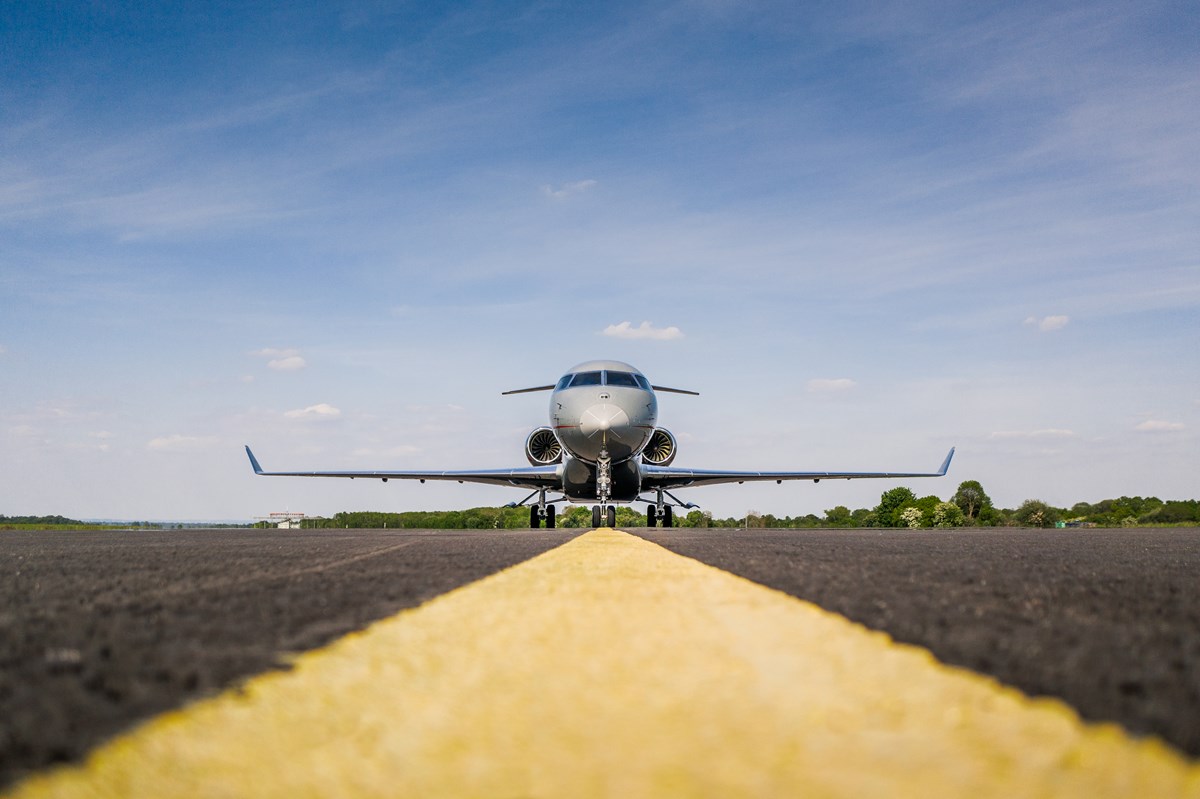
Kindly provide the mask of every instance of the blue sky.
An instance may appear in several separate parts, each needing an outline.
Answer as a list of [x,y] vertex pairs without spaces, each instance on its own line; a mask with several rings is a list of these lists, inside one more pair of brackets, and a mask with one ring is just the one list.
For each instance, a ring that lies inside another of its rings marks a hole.
[[[573,363],[600,356],[632,361],[658,383],[697,389],[702,397],[663,397],[659,420],[681,439],[680,463],[702,468],[927,469],[958,445],[952,476],[911,486],[947,498],[962,479],[979,479],[998,503],[1094,501],[1119,494],[1200,497],[1200,12],[1193,3],[736,3],[572,3],[29,4],[0,10],[0,514],[136,518],[245,518],[287,508],[311,513],[465,507],[519,498],[503,488],[253,479],[240,446],[250,442],[267,468],[485,468],[523,464],[523,436],[546,419],[545,395],[499,396],[501,390],[550,382]],[[889,482],[700,488],[686,497],[719,514],[820,512],[835,505],[873,506]]]

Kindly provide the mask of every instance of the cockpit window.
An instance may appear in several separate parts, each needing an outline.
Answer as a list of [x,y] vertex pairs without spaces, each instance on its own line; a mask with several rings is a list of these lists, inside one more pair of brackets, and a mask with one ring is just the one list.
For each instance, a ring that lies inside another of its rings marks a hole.
[[606,371],[606,384],[612,386],[638,387],[634,374],[626,372],[612,371]]
[[601,371],[592,371],[590,372],[581,372],[574,375],[571,380],[570,385],[572,387],[602,385]]
[[643,375],[639,374],[634,374],[633,376],[638,385],[645,390],[649,391],[653,389],[651,389],[651,385],[647,379]]
[[562,376],[556,385],[555,390],[561,390],[567,387],[571,380],[572,375],[568,374]]

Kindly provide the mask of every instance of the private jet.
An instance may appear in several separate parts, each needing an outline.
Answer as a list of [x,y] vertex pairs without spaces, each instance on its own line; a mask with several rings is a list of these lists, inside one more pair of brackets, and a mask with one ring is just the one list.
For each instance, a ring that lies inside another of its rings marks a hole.
[[592,526],[615,526],[616,504],[647,503],[648,525],[670,527],[674,524],[674,508],[691,509],[697,505],[679,500],[671,491],[696,486],[759,481],[811,480],[942,477],[947,473],[954,451],[953,447],[937,471],[929,473],[700,470],[674,467],[678,441],[670,431],[658,425],[657,392],[698,396],[698,392],[654,385],[636,368],[624,362],[599,360],[582,363],[569,370],[555,384],[505,391],[503,395],[550,391],[549,424],[533,429],[525,440],[525,454],[530,466],[509,469],[449,471],[264,471],[249,446],[245,448],[255,475],[284,476],[390,479],[455,481],[509,486],[532,490],[526,498],[507,507],[530,506],[530,528],[555,527],[556,503],[592,504]]

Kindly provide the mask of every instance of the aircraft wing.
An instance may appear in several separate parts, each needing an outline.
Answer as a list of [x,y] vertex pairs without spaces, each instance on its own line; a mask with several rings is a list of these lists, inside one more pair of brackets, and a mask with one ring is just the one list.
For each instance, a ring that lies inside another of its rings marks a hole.
[[533,489],[557,489],[561,484],[557,465],[508,469],[465,471],[295,471],[270,472],[263,470],[250,448],[246,446],[246,452],[256,475],[268,476],[332,477],[347,478],[381,479],[385,482],[390,479],[418,480],[422,482],[429,480],[481,483],[496,485],[523,487]]
[[875,472],[768,472],[705,470],[642,465],[642,489],[666,489],[725,483],[740,483],[750,481],[810,480],[814,481],[840,479],[941,477],[946,474],[955,451],[952,447],[938,471],[923,473]]

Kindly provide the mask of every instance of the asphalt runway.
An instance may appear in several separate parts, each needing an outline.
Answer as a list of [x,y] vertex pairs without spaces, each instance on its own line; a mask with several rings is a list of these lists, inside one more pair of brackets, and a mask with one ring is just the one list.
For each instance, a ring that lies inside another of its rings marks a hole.
[[158,532],[0,532],[0,748],[0,787],[35,769],[77,760],[96,744],[139,720],[224,688],[249,675],[286,665],[287,658],[559,545],[582,531],[497,531],[181,530]]
[[1091,721],[1115,721],[1133,733],[1157,735],[1193,757],[1200,757],[1200,529],[1082,529],[1058,530],[970,529],[948,531],[838,530],[810,531],[762,530],[721,533],[684,529],[638,531],[641,535],[676,552],[806,600],[905,642],[925,647],[944,662],[987,674],[1028,694],[1060,697]]
[[[0,559],[6,577],[0,588],[0,786],[57,763],[75,761],[94,746],[138,721],[219,691],[263,670],[286,667],[289,657],[557,546],[583,531],[199,531],[0,533]],[[1200,611],[1197,601],[1200,530],[971,531],[796,531],[646,530],[632,531],[673,551],[812,602],[904,641],[927,647],[944,661],[991,675],[1030,694],[1062,697],[1088,719],[1113,721],[1136,733],[1153,733],[1194,757],[1200,754]]]

